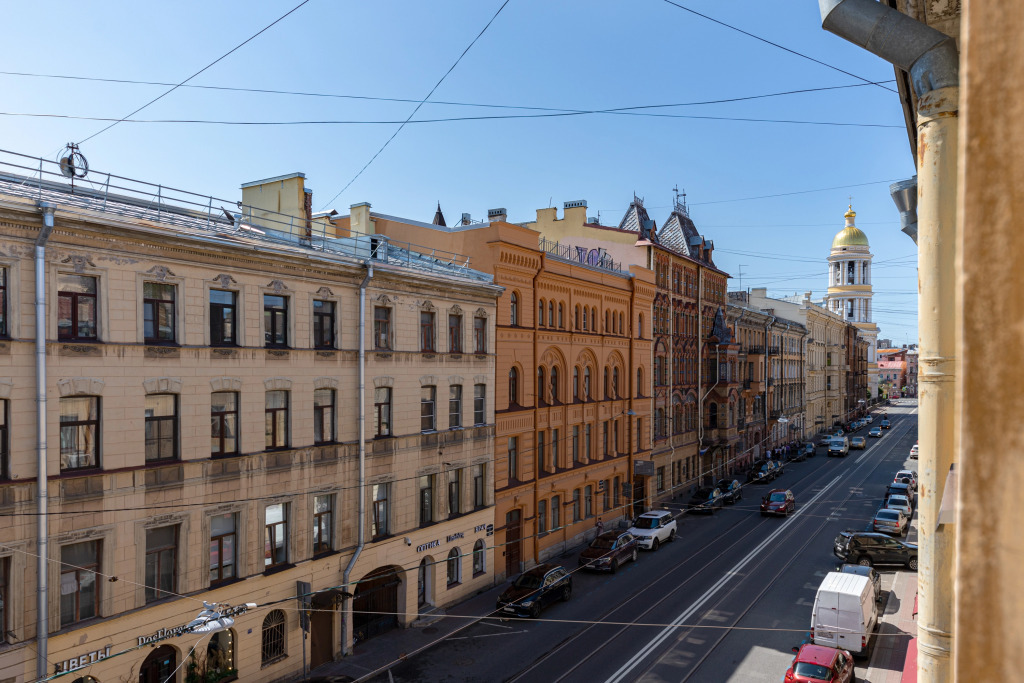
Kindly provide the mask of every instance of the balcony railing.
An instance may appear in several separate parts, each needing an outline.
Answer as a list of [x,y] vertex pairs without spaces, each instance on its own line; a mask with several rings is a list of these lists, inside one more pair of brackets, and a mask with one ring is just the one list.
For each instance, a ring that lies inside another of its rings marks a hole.
[[764,346],[752,346],[747,347],[747,354],[764,354]]

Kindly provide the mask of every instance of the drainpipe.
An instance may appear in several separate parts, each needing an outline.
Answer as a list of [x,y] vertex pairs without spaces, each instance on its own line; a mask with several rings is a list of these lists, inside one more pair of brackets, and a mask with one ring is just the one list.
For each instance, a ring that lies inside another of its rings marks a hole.
[[957,200],[959,61],[955,40],[944,34],[873,0],[819,0],[824,28],[864,48],[908,72],[918,101],[917,129],[919,289],[919,309],[922,313],[919,330],[919,435],[922,454],[919,513],[919,605],[918,678],[925,683],[952,680],[954,526],[950,524],[939,526],[938,516],[947,473],[954,460],[954,446],[960,423],[954,409],[954,395],[957,384],[957,352],[955,313],[960,306],[955,285],[955,245],[958,239]]
[[[365,460],[366,450],[365,427],[365,377],[366,289],[373,276],[373,265],[365,261],[366,274],[359,288],[359,344],[358,357],[359,361],[358,398],[358,483],[357,546],[343,573],[343,583],[347,593],[355,593],[349,589],[351,573],[365,545],[366,506],[365,499]],[[343,622],[343,654],[347,656],[352,654],[352,597],[345,597],[347,605],[343,612],[346,617]]]
[[777,318],[771,315],[771,320],[765,324],[765,365],[764,372],[766,385],[765,390],[764,410],[765,418],[765,424],[766,434],[769,421],[769,396],[767,379],[768,379],[770,364],[770,345],[769,343],[771,326],[774,325]]
[[37,441],[37,578],[38,582],[37,599],[37,677],[42,678],[47,677],[48,631],[48,497],[47,452],[46,345],[46,325],[45,248],[54,227],[55,204],[48,202],[38,202],[43,215],[43,225],[35,242],[35,349],[36,373]]

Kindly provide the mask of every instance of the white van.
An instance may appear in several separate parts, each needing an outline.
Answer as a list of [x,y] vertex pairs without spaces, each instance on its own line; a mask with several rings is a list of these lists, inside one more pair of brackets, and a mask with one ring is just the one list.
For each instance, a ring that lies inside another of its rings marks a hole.
[[835,572],[829,572],[817,591],[812,611],[811,632],[812,642],[817,645],[848,650],[855,655],[866,655],[869,643],[874,634],[877,623],[877,607],[873,584],[867,576]]
[[834,455],[845,456],[849,453],[849,438],[837,436],[830,439],[828,446],[828,454],[830,457]]

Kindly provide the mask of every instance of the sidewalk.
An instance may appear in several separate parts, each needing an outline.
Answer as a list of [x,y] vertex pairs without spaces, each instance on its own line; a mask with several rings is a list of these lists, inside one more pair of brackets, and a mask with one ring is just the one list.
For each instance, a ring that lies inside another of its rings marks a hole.
[[[867,670],[858,680],[870,683],[900,683],[902,677],[909,644],[912,638],[917,638],[917,621],[914,613],[917,593],[917,572],[901,571],[896,573],[883,614],[880,617],[876,640]],[[914,677],[909,680],[916,680],[916,671]]]

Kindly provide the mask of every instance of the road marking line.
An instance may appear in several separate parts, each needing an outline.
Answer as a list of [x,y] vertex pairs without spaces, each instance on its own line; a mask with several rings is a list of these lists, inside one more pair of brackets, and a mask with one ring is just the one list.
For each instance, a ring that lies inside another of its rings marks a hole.
[[868,453],[866,452],[858,458],[855,462],[855,464],[859,464],[867,457]]
[[764,539],[741,560],[729,570],[703,594],[628,661],[607,679],[606,683],[619,683],[649,655],[656,648],[675,632],[677,628],[695,613],[719,591],[766,547],[785,531],[790,523],[841,479],[845,475],[838,475],[798,509],[772,533]]
[[446,640],[472,639],[490,637],[501,636],[505,636],[523,633],[527,633],[529,631],[525,630],[515,631],[508,633],[481,634],[475,636],[455,637],[451,637]]

